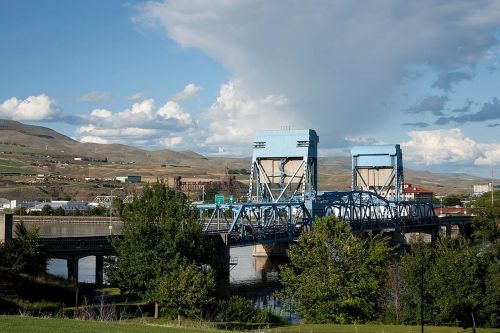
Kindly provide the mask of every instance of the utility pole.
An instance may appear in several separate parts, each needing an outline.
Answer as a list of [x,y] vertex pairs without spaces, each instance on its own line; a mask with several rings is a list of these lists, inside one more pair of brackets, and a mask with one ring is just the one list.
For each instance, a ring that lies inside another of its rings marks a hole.
[[421,333],[424,333],[424,267],[423,258],[421,258],[420,269],[420,292],[421,296],[420,303],[420,315],[421,329]]
[[493,177],[493,168],[491,171],[491,203],[493,208],[494,204],[494,192],[493,194],[494,190]]

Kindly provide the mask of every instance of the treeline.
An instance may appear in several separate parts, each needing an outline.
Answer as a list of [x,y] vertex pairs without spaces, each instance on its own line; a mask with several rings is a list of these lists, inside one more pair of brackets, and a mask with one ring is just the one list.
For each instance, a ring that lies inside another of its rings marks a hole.
[[471,240],[460,237],[453,239],[442,237],[434,244],[427,243],[421,238],[416,238],[410,245],[408,252],[398,260],[389,244],[389,239],[378,235],[354,236],[348,225],[330,218],[323,218],[315,221],[314,231],[303,234],[296,245],[291,246],[289,253],[291,264],[283,268],[281,273],[284,289],[278,296],[309,322],[320,323],[345,323],[379,321],[395,323],[416,324],[420,322],[422,308],[425,323],[435,325],[486,326],[499,327],[500,291],[500,268],[497,243],[498,227],[495,235],[490,234],[485,239],[483,234],[476,228],[475,238]]

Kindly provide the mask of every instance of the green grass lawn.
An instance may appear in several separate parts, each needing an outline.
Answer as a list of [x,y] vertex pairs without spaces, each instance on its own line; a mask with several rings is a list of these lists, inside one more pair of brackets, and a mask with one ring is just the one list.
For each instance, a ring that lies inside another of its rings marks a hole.
[[183,333],[210,332],[218,332],[214,330],[187,328],[169,327],[161,321],[160,324],[153,324],[149,322],[108,322],[86,321],[70,319],[39,318],[24,316],[0,316],[0,332],[5,333],[16,333],[20,332],[25,333],[65,333],[69,332],[74,333],[119,333],[117,332],[134,333],[176,332]]
[[[320,324],[302,324],[298,325],[294,325],[273,329],[272,332],[287,333],[319,333],[324,332],[347,333],[420,333],[421,329],[420,326],[388,325],[377,324],[355,325],[342,325]],[[447,327],[425,326],[424,331],[426,333],[460,333],[471,332],[471,329],[464,330],[463,328],[457,327]],[[477,333],[500,333],[500,329],[477,329]]]
[[[121,332],[127,333],[164,332],[179,332],[183,333],[210,332],[223,332],[210,329],[202,328],[175,327],[175,322],[160,320],[155,320],[148,318],[147,320],[137,319],[131,321],[117,322],[108,322],[86,321],[68,319],[46,318],[39,318],[24,316],[0,316],[0,332],[5,333],[17,332],[28,333],[56,333],[60,332],[87,333],[99,333],[104,332],[108,333]],[[267,330],[268,329],[260,330],[260,332],[278,333],[299,332],[304,333],[325,332],[348,333],[416,333],[420,332],[420,327],[416,326],[382,325],[315,325],[301,324]],[[437,327],[425,326],[425,333],[452,333],[471,332],[471,329],[465,330],[453,327]],[[478,329],[477,333],[499,333],[500,329]]]

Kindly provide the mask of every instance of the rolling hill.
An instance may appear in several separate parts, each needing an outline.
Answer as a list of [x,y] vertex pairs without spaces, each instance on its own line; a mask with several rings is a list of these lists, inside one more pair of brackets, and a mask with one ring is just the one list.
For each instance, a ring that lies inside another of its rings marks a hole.
[[[1,158],[15,160],[26,160],[26,156],[39,156],[64,159],[73,159],[73,157],[83,157],[93,160],[107,160],[108,164],[93,165],[92,173],[103,177],[115,175],[121,169],[113,169],[109,167],[109,163],[136,165],[133,167],[123,168],[124,172],[140,174],[147,177],[159,177],[175,175],[213,179],[219,179],[224,176],[227,168],[240,169],[250,167],[250,158],[207,157],[191,151],[178,151],[166,150],[150,151],[130,146],[119,144],[107,144],[81,143],[72,139],[49,128],[23,124],[19,122],[8,120],[0,120],[0,152],[5,153]],[[480,184],[489,183],[488,179],[462,174],[438,174],[426,171],[420,171],[405,169],[405,181],[415,185],[433,190],[437,195],[450,194],[462,194],[470,192],[473,184]],[[349,157],[322,157],[319,161],[319,190],[348,190],[351,182],[351,162]],[[59,174],[70,173],[70,168],[66,170],[57,170]],[[245,181],[249,176],[240,176],[240,180]]]

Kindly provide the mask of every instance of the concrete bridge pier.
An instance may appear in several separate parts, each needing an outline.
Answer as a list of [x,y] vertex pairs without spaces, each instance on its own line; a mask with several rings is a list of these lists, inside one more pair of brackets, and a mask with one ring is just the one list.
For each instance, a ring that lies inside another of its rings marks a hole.
[[216,260],[215,264],[216,271],[219,276],[224,278],[229,277],[230,269],[230,253],[229,238],[230,236],[226,233],[221,233],[219,234],[209,235],[211,241],[215,250]]
[[12,240],[13,232],[13,215],[11,214],[0,214],[0,244],[8,241]]
[[77,256],[71,256],[71,257],[67,259],[67,274],[68,280],[78,282],[78,267],[79,257]]
[[431,242],[433,244],[435,244],[437,241],[439,237],[440,226],[434,226],[430,228]]
[[252,247],[252,256],[257,257],[279,257],[283,258],[288,256],[286,252],[288,250],[290,243],[270,243],[268,244],[257,244]]
[[448,225],[444,225],[446,237],[449,238],[453,237],[452,236],[452,225],[450,224],[446,224]]
[[104,270],[104,256],[102,255],[96,255],[95,258],[95,284],[99,286],[103,284]]

